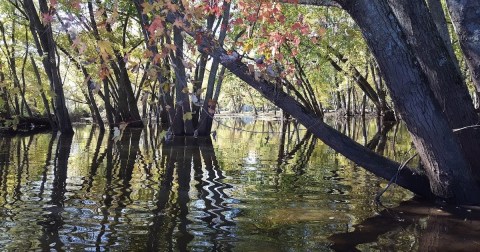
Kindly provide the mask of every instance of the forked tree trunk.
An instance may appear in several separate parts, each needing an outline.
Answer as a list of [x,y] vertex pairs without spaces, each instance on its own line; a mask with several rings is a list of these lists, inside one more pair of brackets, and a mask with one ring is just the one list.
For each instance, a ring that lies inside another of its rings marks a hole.
[[339,1],[344,9],[349,13],[359,26],[371,50],[377,61],[386,81],[396,108],[405,122],[421,159],[424,164],[432,192],[439,197],[448,198],[458,202],[479,202],[479,196],[480,190],[471,175],[469,163],[464,156],[460,146],[449,125],[447,119],[429,87],[427,78],[418,66],[418,62],[404,39],[398,20],[392,15],[392,11],[386,1],[351,0]]
[[[388,0],[390,5],[400,24],[406,36],[407,41],[411,48],[428,80],[429,86],[446,117],[451,129],[455,129],[477,124],[479,119],[475,111],[472,99],[456,62],[449,53],[448,49],[439,33],[426,5],[424,1],[396,0]],[[480,140],[480,131],[476,130],[463,130],[456,133],[456,137],[458,138],[464,153],[476,178],[480,179]]]
[[[25,11],[27,14],[29,19],[31,32],[32,32],[39,55],[43,57],[42,61],[46,72],[49,79],[51,88],[55,94],[54,100],[55,106],[55,113],[58,129],[64,134],[73,134],[73,130],[66,105],[63,89],[63,84],[61,80],[59,69],[57,65],[57,59],[56,46],[51,28],[51,24],[42,24],[38,15],[38,13],[32,0],[24,0]],[[39,0],[40,13],[52,15],[48,7],[46,0]]]

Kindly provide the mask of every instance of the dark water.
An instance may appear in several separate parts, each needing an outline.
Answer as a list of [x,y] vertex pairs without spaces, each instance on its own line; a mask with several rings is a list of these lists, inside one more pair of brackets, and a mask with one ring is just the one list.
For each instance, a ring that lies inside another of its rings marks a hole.
[[[373,198],[387,183],[362,170],[301,130],[297,131],[294,124],[283,127],[290,131],[281,136],[282,123],[244,119],[227,119],[214,126],[215,132],[212,139],[177,138],[167,144],[163,139],[165,133],[158,128],[125,131],[120,141],[114,144],[111,135],[102,134],[88,126],[78,126],[73,138],[40,134],[14,138],[2,137],[0,141],[0,251],[46,250],[196,251],[349,251],[355,250],[374,251],[480,250],[480,219],[478,210],[463,208],[442,208],[413,200],[409,192],[395,187],[384,194],[383,202],[389,209],[375,206]],[[359,142],[400,161],[407,159],[413,152],[408,136],[403,126],[379,127],[375,121],[365,122],[360,120],[349,122],[329,122]]]

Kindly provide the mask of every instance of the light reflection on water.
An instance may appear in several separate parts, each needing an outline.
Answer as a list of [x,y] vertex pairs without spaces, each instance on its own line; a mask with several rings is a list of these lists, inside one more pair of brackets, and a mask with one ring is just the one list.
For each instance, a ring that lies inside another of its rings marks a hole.
[[[283,136],[279,133],[283,126],[277,122],[223,119],[221,124],[215,125],[215,139],[176,138],[173,142],[164,143],[160,129],[155,127],[142,130],[127,130],[119,143],[112,142],[110,134],[102,134],[88,126],[78,126],[73,138],[41,134],[23,137],[0,138],[0,250],[61,250],[226,251],[258,251],[353,250],[421,250],[426,243],[441,249],[444,243],[440,237],[448,237],[449,244],[460,244],[450,232],[452,225],[466,217],[455,215],[438,216],[434,207],[423,204],[408,208],[410,201],[386,212],[376,208],[372,202],[376,192],[386,183],[358,168],[302,130],[296,132],[294,124],[284,125],[289,131]],[[330,123],[359,142],[391,157],[404,158],[411,147],[403,126],[395,126],[387,133],[388,127],[358,120],[349,124],[334,121]],[[468,225],[478,224],[472,214],[462,224],[469,229],[462,244],[474,249],[480,229]],[[407,192],[397,188],[384,195],[385,205],[395,206],[412,196]],[[412,213],[412,209],[428,209],[421,213]],[[367,232],[362,232],[362,227],[368,227]]]

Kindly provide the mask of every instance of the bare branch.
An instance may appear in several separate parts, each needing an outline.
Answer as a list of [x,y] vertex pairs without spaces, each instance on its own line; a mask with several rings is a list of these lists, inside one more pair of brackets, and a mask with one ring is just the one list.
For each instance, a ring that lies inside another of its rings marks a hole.
[[330,0],[297,0],[299,1],[293,0],[280,0],[277,2],[286,3],[297,3],[303,5],[321,6],[330,7],[334,7],[341,8],[341,7],[336,1]]

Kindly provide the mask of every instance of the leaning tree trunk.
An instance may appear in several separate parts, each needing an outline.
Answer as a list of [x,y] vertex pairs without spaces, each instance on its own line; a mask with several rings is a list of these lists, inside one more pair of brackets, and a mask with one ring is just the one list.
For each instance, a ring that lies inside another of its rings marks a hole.
[[480,17],[479,13],[480,11],[480,1],[476,0],[446,0],[451,19],[459,39],[460,45],[467,61],[469,68],[472,73],[472,75],[477,91],[480,91]]
[[469,164],[463,154],[461,148],[448,123],[447,119],[429,87],[427,78],[419,67],[418,63],[406,42],[397,19],[391,15],[392,11],[386,1],[352,0],[339,1],[344,9],[349,13],[359,26],[365,38],[368,45],[377,61],[386,81],[396,108],[405,122],[421,159],[424,165],[429,179],[432,192],[436,195],[443,198],[450,198],[454,201],[461,202],[478,202],[480,190],[471,176]]

